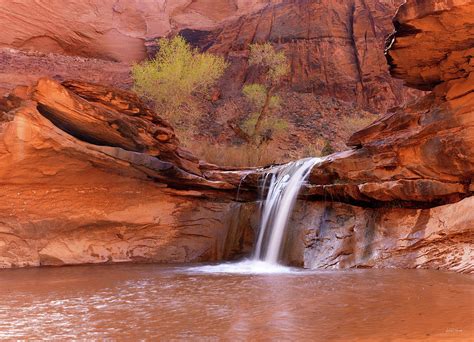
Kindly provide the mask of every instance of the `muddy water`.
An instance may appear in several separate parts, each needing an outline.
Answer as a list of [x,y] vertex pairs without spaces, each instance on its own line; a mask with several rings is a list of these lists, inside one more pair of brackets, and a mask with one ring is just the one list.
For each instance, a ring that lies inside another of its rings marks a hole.
[[336,272],[303,272],[287,270],[270,270],[264,274],[252,274],[253,269],[245,269],[239,274],[226,274],[226,269],[177,267],[164,267],[153,265],[118,265],[9,270],[0,271],[0,339],[45,338],[62,340],[73,339],[104,339],[135,340],[141,338],[167,340],[222,340],[375,341],[474,341],[474,276],[433,271],[363,270]]

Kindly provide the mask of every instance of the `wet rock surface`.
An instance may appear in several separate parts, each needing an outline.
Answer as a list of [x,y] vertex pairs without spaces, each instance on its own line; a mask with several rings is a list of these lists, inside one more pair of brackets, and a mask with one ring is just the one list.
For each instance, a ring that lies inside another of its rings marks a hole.
[[373,209],[353,206],[340,203],[300,201],[290,224],[293,228],[289,234],[286,259],[291,263],[309,268],[333,269],[356,268],[422,268],[446,270],[467,273],[474,273],[474,242],[473,216],[474,198],[470,197],[454,204],[427,209],[383,208]]

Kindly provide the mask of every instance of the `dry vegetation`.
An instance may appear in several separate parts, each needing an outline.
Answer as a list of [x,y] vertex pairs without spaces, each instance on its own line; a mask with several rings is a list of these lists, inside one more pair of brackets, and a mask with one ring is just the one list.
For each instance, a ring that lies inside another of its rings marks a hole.
[[347,148],[344,143],[351,134],[370,124],[377,116],[360,109],[351,104],[330,98],[324,98],[308,93],[300,93],[282,89],[282,82],[288,70],[288,65],[284,54],[275,50],[270,44],[252,45],[248,63],[259,71],[261,83],[246,84],[239,93],[221,94],[221,98],[211,96],[211,90],[216,88],[216,83],[223,74],[227,64],[222,57],[200,52],[191,48],[180,36],[170,39],[160,39],[161,48],[155,59],[133,66],[134,89],[143,97],[154,104],[158,113],[166,117],[173,125],[183,145],[199,157],[207,162],[224,166],[237,167],[260,166],[284,162],[306,157],[327,155]]

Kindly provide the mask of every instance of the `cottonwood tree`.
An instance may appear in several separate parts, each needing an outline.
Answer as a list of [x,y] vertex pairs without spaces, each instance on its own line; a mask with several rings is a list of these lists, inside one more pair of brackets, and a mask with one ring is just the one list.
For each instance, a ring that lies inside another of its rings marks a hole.
[[272,130],[280,130],[285,128],[287,122],[270,117],[280,106],[280,98],[276,93],[290,69],[286,55],[282,51],[278,52],[275,49],[270,43],[262,44],[250,44],[249,65],[259,69],[262,82],[245,85],[242,90],[244,95],[256,110],[242,126],[243,129],[255,144],[261,144],[265,139],[264,128]]
[[180,120],[192,118],[200,115],[194,108],[196,97],[207,95],[209,91],[223,74],[227,66],[226,62],[223,57],[207,53],[201,53],[196,49],[192,48],[181,35],[171,39],[163,38],[158,41],[159,50],[154,59],[132,66],[132,75],[134,83],[133,90],[143,97],[151,100],[155,103],[157,111],[176,125]]

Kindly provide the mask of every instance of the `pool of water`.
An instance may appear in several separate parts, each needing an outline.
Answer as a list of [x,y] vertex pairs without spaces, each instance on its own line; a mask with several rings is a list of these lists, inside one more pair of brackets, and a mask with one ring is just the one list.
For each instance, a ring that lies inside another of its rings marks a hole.
[[131,340],[144,339],[177,340],[261,340],[324,341],[467,341],[474,340],[474,276],[435,271],[401,270],[305,271],[244,262],[238,265],[210,265],[173,267],[152,265],[134,265],[86,266],[8,270],[0,270],[0,339],[107,339]]

